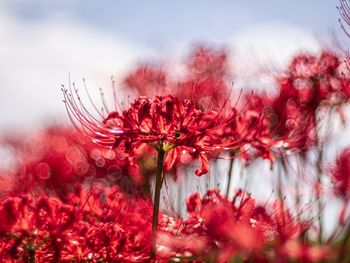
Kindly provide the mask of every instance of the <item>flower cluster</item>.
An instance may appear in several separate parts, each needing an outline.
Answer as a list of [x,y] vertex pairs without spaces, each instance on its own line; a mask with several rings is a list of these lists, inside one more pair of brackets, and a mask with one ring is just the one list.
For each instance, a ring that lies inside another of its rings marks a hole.
[[324,118],[329,111],[341,111],[341,107],[347,103],[350,97],[349,82],[350,79],[346,77],[347,70],[336,55],[324,50],[319,56],[309,55],[301,55],[297,56],[293,59],[284,75],[277,76],[277,83],[278,89],[275,95],[257,94],[244,97],[242,120],[243,125],[250,125],[251,121],[261,118],[258,140],[266,145],[275,149],[282,149],[277,153],[285,154],[286,150],[304,152],[308,150],[317,144],[319,139],[317,123],[317,119]]
[[136,91],[139,96],[145,96],[152,97],[156,94],[172,94],[182,99],[192,99],[200,109],[219,108],[229,95],[231,91],[227,81],[231,75],[229,71],[229,57],[227,51],[223,49],[216,49],[204,46],[200,46],[193,50],[191,54],[185,62],[186,66],[182,78],[177,79],[163,67],[152,64],[142,65],[132,72],[125,78],[124,83],[125,87],[129,90]]
[[346,147],[339,155],[336,161],[336,163],[331,172],[330,174],[333,182],[334,182],[334,190],[335,194],[347,200],[349,200],[350,196],[350,176],[349,178],[350,172],[350,149]]
[[136,186],[142,183],[143,178],[138,170],[132,168],[130,164],[124,156],[113,150],[100,147],[89,140],[84,139],[75,129],[53,125],[25,139],[21,139],[22,135],[13,135],[6,138],[3,146],[11,147],[16,157],[18,163],[17,168],[12,170],[7,176],[2,176],[2,191],[6,192],[10,195],[15,195],[22,193],[49,194],[60,198],[64,200],[67,194],[72,191],[72,186],[81,184],[84,179],[104,178],[114,182],[127,191],[136,190]]
[[[0,202],[1,219],[0,226],[1,261],[22,261],[26,262],[34,259],[40,262],[80,262],[84,261],[103,262],[117,261],[128,262],[145,262],[149,256],[151,229],[152,205],[149,201],[135,195],[131,196],[122,192],[116,187],[107,187],[96,183],[87,189],[81,188],[70,195],[68,202],[64,203],[58,199],[43,195],[36,199],[27,195],[6,198]],[[170,259],[175,253],[171,251],[161,252],[157,255],[160,261]],[[162,224],[165,232],[170,230],[165,220]]]
[[[188,218],[184,223],[182,233],[185,233],[185,237],[178,237],[179,242],[173,242],[174,237],[163,233],[163,242],[174,245],[174,249],[183,250],[182,255],[190,255],[200,261],[209,258],[216,262],[228,262],[233,258],[239,258],[244,261],[267,262],[272,258],[276,261],[286,258],[303,262],[310,262],[319,261],[331,258],[330,248],[323,245],[310,245],[304,235],[310,226],[310,222],[301,220],[291,214],[283,200],[276,201],[268,206],[258,205],[251,195],[241,190],[237,191],[232,201],[223,196],[216,190],[210,190],[201,198],[198,193],[191,195],[187,200]],[[192,240],[189,244],[180,240]]]
[[[15,163],[8,169],[0,168],[0,262],[279,262],[348,262],[350,246],[350,216],[348,207],[350,198],[350,149],[345,147],[332,165],[323,157],[329,136],[323,136],[321,126],[331,126],[335,116],[339,116],[347,124],[341,109],[349,104],[350,88],[349,69],[339,56],[327,50],[315,55],[305,54],[295,56],[283,74],[275,75],[276,93],[237,91],[228,80],[231,76],[228,51],[201,46],[194,50],[185,63],[185,72],[178,78],[165,68],[150,64],[141,66],[123,79],[124,89],[141,95],[123,109],[116,103],[114,111],[100,112],[87,94],[99,116],[94,116],[83,102],[76,88],[63,89],[65,106],[75,129],[59,125],[50,126],[34,134],[13,134],[1,137],[0,150],[10,147]],[[334,199],[341,204],[341,209],[332,211],[339,224],[329,231],[325,226],[330,216],[325,209]],[[270,163],[269,179],[265,178],[263,166],[266,160]],[[251,186],[248,180],[262,179],[266,185]],[[268,192],[272,186],[270,197],[262,197],[261,192]],[[248,166],[260,157],[262,162]],[[169,200],[171,195],[177,196],[180,200]],[[347,4],[342,2],[342,11],[347,10]],[[175,210],[174,203],[184,205]],[[184,176],[176,176],[179,170]],[[175,185],[180,190],[174,193]],[[241,177],[234,177],[240,171]]]
[[165,163],[166,169],[169,170],[181,154],[188,154],[192,158],[199,158],[201,163],[201,168],[196,171],[196,175],[201,175],[208,172],[208,156],[214,156],[223,151],[238,149],[245,142],[254,140],[254,137],[249,136],[249,130],[230,129],[230,136],[226,138],[223,136],[225,129],[237,127],[237,110],[232,107],[226,115],[223,111],[210,111],[204,112],[196,108],[193,100],[185,99],[183,100],[178,97],[174,97],[170,95],[164,96],[157,96],[152,99],[145,97],[141,97],[137,99],[132,103],[130,108],[120,113],[116,111],[109,113],[108,117],[99,123],[89,121],[83,118],[84,113],[80,111],[75,111],[73,101],[66,95],[69,107],[80,122],[82,128],[92,139],[96,143],[113,149],[117,149],[127,154],[131,163],[136,164],[133,159],[134,153],[147,144],[158,150],[162,149],[168,153]]

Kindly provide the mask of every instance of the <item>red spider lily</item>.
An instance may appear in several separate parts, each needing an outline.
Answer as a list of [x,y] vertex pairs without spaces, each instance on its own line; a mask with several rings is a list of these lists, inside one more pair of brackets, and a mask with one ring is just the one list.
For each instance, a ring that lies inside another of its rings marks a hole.
[[318,107],[321,103],[322,100],[330,104],[340,103],[339,99],[344,99],[343,88],[340,81],[344,76],[343,72],[340,69],[341,64],[337,56],[327,51],[323,51],[319,57],[308,55],[297,56],[292,62],[289,69],[291,83],[296,90],[297,91],[300,103],[308,107]]
[[[150,202],[139,197],[125,194],[121,192],[116,187],[112,188],[105,187],[96,183],[90,190],[83,189],[70,197],[68,204],[64,204],[57,199],[45,196],[41,197],[35,201],[25,196],[7,198],[0,202],[0,208],[2,220],[0,224],[0,261],[10,261],[51,262],[84,261],[133,262],[144,262],[149,260],[149,251],[151,231],[152,206]],[[164,251],[160,248],[156,262],[167,262],[176,252],[170,250]],[[172,231],[173,229],[170,225],[169,217],[161,218],[159,229],[164,232]]]
[[222,78],[229,74],[229,67],[228,55],[226,50],[222,49],[214,50],[216,49],[203,46],[198,46],[200,47],[195,48],[190,57],[187,63],[189,70],[192,74],[207,77],[211,76],[215,78]]
[[[242,125],[247,125],[257,118],[261,118],[259,132],[261,142],[267,142],[268,148],[273,148],[273,146],[282,146],[280,153],[284,153],[285,149],[301,151],[304,152],[317,143],[317,125],[316,116],[321,108],[337,108],[349,100],[349,89],[348,78],[346,78],[341,69],[341,65],[337,56],[325,50],[320,56],[304,55],[300,55],[294,58],[290,65],[286,75],[278,78],[279,91],[276,96],[268,98],[266,95],[255,95],[247,96],[245,107],[241,115],[243,120]],[[263,145],[263,143],[259,143],[257,149]],[[259,141],[259,135],[255,141]]]
[[198,176],[208,172],[208,155],[215,155],[221,151],[238,148],[241,144],[243,135],[236,132],[233,140],[225,140],[222,136],[222,130],[237,119],[237,113],[234,107],[227,116],[223,116],[222,112],[209,111],[205,113],[196,109],[193,101],[189,100],[182,100],[179,98],[168,95],[162,97],[158,96],[151,99],[145,97],[141,97],[131,104],[130,108],[121,114],[117,112],[111,112],[108,117],[101,122],[89,119],[84,112],[80,111],[75,105],[70,96],[65,92],[66,102],[68,108],[68,112],[79,121],[84,132],[90,136],[95,143],[112,148],[116,148],[126,153],[132,162],[136,164],[134,161],[134,151],[143,146],[145,143],[153,146],[158,151],[162,146],[164,151],[168,152],[167,157],[165,162],[168,169],[172,167],[178,153],[186,151],[193,156],[199,158],[202,165],[196,172]]
[[209,258],[216,262],[228,262],[234,259],[251,260],[255,262],[268,262],[272,255],[277,260],[288,259],[306,262],[313,262],[330,258],[331,254],[329,247],[311,245],[304,241],[304,235],[311,223],[296,221],[285,207],[283,201],[276,202],[272,207],[258,206],[250,194],[239,190],[231,201],[220,195],[217,190],[211,190],[201,198],[197,193],[187,198],[187,207],[190,214],[188,219],[183,222],[184,226],[178,228],[178,235],[162,234],[160,243],[178,251],[178,258],[185,260],[189,258],[200,261]]
[[[69,230],[76,222],[76,217],[74,207],[62,204],[59,200],[53,198],[41,197],[35,202],[31,201],[27,196],[9,198],[2,201],[0,206],[3,213],[4,217],[12,216],[11,225],[2,223],[1,248],[2,246],[1,260],[20,259],[27,261],[36,256],[43,262],[45,253],[47,260],[54,260],[60,258],[62,247],[68,244],[69,238]],[[5,209],[11,204],[12,208],[11,214]],[[36,250],[40,250],[37,254]]]
[[283,140],[283,147],[294,150],[299,150],[304,151],[308,149],[316,143],[316,134],[315,109],[305,107],[301,102],[301,98],[298,93],[298,92],[291,84],[290,80],[280,81],[281,91],[277,98],[272,102],[272,107],[277,117],[277,121],[274,128],[273,126],[274,135]]
[[174,87],[178,91],[177,96],[184,98],[188,98],[193,99],[200,108],[204,109],[220,107],[221,103],[227,100],[227,98],[230,94],[230,88],[227,83],[227,79],[229,76],[229,68],[228,53],[223,49],[216,50],[213,48],[202,46],[198,46],[193,52],[187,62],[187,74],[183,80]]
[[165,71],[161,69],[151,65],[142,65],[137,68],[124,79],[124,84],[127,88],[132,90],[136,90],[139,96],[153,96],[157,94],[162,94],[166,92],[166,88],[168,85],[167,75]]
[[185,255],[185,251],[190,254],[199,259],[211,258],[217,262],[227,262],[236,256],[241,255],[256,254],[253,252],[261,249],[265,242],[266,237],[260,224],[257,220],[252,220],[260,213],[252,198],[248,195],[244,196],[241,191],[237,194],[236,199],[240,196],[242,197],[241,203],[230,202],[226,198],[221,196],[217,190],[211,190],[201,199],[198,194],[191,195],[187,201],[188,210],[190,214],[188,219],[184,221],[185,226],[181,229],[184,236],[177,238],[180,240],[187,240],[192,242],[184,244],[176,241],[176,237],[172,237],[174,249],[178,249],[178,253]]
[[278,201],[274,207],[275,209],[272,218],[271,226],[275,235],[276,249],[276,259],[282,259],[286,257],[290,258],[292,260],[297,260],[303,262],[317,262],[334,258],[333,253],[328,245],[313,245],[309,243],[305,237],[306,232],[311,228],[311,221],[297,221],[291,214],[292,211],[286,209],[282,201]]
[[82,217],[86,219],[77,223],[76,230],[79,237],[86,237],[83,239],[79,238],[77,248],[80,249],[85,257],[93,254],[93,258],[103,258],[108,261],[119,260],[123,259],[126,262],[142,262],[148,259],[149,248],[150,246],[149,241],[151,234],[151,227],[152,207],[151,203],[136,196],[129,196],[120,192],[117,188],[107,188],[99,184],[95,184],[91,192],[82,191],[79,196],[75,197],[72,201],[76,206],[77,202],[81,208]]
[[331,171],[331,178],[333,182],[334,186],[333,190],[336,195],[346,200],[349,200],[350,196],[350,148],[345,148],[338,156],[335,165]]
[[227,79],[229,76],[229,64],[227,51],[223,49],[218,50],[204,46],[200,46],[195,49],[187,60],[183,79],[173,81],[169,78],[170,73],[161,67],[149,64],[139,66],[124,79],[124,86],[130,90],[136,91],[139,96],[143,96],[152,97],[156,95],[162,95],[169,94],[185,99],[191,99],[195,101],[197,106],[202,109],[218,108],[222,102],[226,100],[230,92],[230,88],[227,84]]
[[87,111],[83,105],[77,106],[73,96],[65,90],[64,94],[67,109],[74,124],[76,120],[80,123],[82,129],[94,142],[106,147],[119,150],[126,153],[130,162],[136,166],[134,151],[147,144],[152,146],[158,152],[152,225],[152,235],[150,255],[151,259],[155,259],[156,245],[156,232],[157,228],[160,197],[160,191],[162,186],[164,163],[167,169],[171,168],[177,158],[177,151],[187,151],[193,156],[200,159],[201,167],[194,173],[199,176],[209,171],[208,155],[216,156],[225,151],[240,148],[244,135],[234,131],[230,135],[229,141],[222,135],[225,128],[237,119],[237,111],[233,108],[225,117],[222,110],[218,112],[213,111],[203,112],[196,109],[194,101],[186,100],[171,96],[157,96],[152,99],[141,97],[133,102],[130,108],[121,113],[116,111],[111,113],[102,121],[98,121]]
[[[243,98],[241,104],[241,111],[238,118],[237,129],[241,132],[246,131],[250,131],[248,135],[248,140],[246,140],[246,144],[240,149],[239,156],[243,158],[246,161],[254,160],[259,157],[270,160],[272,165],[275,159],[272,151],[274,146],[278,141],[273,134],[273,129],[276,124],[276,118],[271,106],[272,99],[266,95],[250,94],[246,94]],[[229,135],[232,131],[228,129],[226,131]]]
[[[126,190],[132,190],[129,185],[133,185],[129,178],[133,180],[135,189],[142,179],[138,170],[132,171],[127,159],[119,156],[115,151],[100,147],[89,140],[84,140],[74,129],[57,126],[52,126],[24,140],[19,140],[19,136],[13,135],[8,142],[13,148],[16,153],[18,164],[14,171],[9,175],[2,178],[2,182],[7,178],[11,179],[11,184],[6,191],[13,195],[24,193],[34,192],[38,194],[44,193],[59,197],[64,201],[66,195],[70,192],[75,184],[79,184],[87,178],[98,178],[102,177],[107,178],[112,182],[118,184]],[[128,177],[124,176],[128,173]]]

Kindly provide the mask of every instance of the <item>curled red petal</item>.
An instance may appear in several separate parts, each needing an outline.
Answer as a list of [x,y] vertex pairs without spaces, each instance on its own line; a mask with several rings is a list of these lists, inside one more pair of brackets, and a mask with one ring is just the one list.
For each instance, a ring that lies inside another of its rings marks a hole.
[[199,155],[199,160],[201,164],[201,167],[195,171],[195,174],[196,176],[200,176],[207,173],[209,170],[209,164],[208,157],[206,155],[202,154]]
[[167,154],[165,159],[164,168],[165,171],[169,171],[173,166],[176,160],[177,156],[177,151],[174,147],[174,149],[170,150]]

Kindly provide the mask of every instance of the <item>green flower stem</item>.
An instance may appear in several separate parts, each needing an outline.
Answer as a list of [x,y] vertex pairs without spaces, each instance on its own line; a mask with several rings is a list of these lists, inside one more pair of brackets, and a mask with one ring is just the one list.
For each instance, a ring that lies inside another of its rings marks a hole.
[[318,153],[318,157],[316,167],[317,165],[317,181],[318,185],[316,191],[317,202],[318,208],[318,215],[319,231],[318,240],[320,244],[323,242],[323,204],[322,197],[320,193],[320,192],[322,189],[322,168],[323,154],[323,150],[322,146],[319,146]]
[[228,181],[227,185],[226,194],[227,198],[229,197],[230,189],[231,181],[232,177],[232,173],[234,164],[234,160],[232,157],[230,160],[228,174]]
[[156,238],[158,222],[159,207],[160,201],[160,195],[163,179],[163,168],[164,162],[165,152],[162,146],[160,146],[158,152],[157,163],[156,178],[156,182],[154,194],[153,210],[152,223],[152,231],[151,242],[150,259],[155,259],[156,257]]
[[28,251],[29,256],[28,263],[35,263],[35,250],[33,249],[31,249],[29,250]]

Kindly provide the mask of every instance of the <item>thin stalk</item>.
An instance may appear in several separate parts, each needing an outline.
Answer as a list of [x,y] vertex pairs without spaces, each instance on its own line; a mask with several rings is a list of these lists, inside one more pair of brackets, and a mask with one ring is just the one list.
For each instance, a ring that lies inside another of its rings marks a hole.
[[230,160],[228,174],[228,180],[226,192],[226,196],[227,198],[229,197],[230,185],[231,185],[232,173],[234,164],[234,160],[233,158],[231,159]]
[[299,223],[301,223],[302,208],[301,207],[301,197],[302,195],[300,193],[300,178],[303,178],[303,173],[301,160],[298,156],[298,161],[297,159],[298,165],[298,172],[295,177],[294,179],[295,181],[295,186],[297,194],[296,201],[296,208],[298,217],[297,218]]
[[316,194],[318,210],[318,217],[319,229],[318,242],[321,244],[323,241],[323,217],[322,212],[323,208],[322,196],[320,192],[321,191],[323,186],[322,183],[322,172],[323,152],[323,145],[321,141],[320,142],[320,137],[317,129],[319,119],[317,117],[316,111],[315,114],[314,118],[316,122],[316,148],[318,152],[318,154],[316,164],[316,168],[317,176],[316,174],[317,185]]
[[319,228],[319,232],[318,239],[319,243],[322,243],[323,237],[323,214],[322,216],[323,205],[321,196],[320,192],[322,189],[322,166],[323,154],[323,150],[321,146],[319,148],[319,152],[316,167],[317,165],[317,186],[316,193],[318,208],[318,213],[319,217],[318,218]]
[[35,263],[35,250],[33,249],[29,249],[28,252],[29,256],[28,263]]
[[36,252],[34,241],[31,239],[29,239],[27,244],[26,244],[24,248],[27,250],[28,254],[28,261],[26,262],[31,263],[35,263],[35,250]]
[[162,146],[161,146],[159,150],[158,151],[157,163],[156,178],[156,182],[154,194],[153,210],[152,223],[152,231],[151,242],[150,259],[155,259],[156,257],[156,238],[158,222],[159,207],[160,201],[160,195],[163,179],[163,169],[165,153]]
[[347,229],[345,231],[345,236],[342,241],[341,243],[340,250],[338,257],[338,262],[348,262],[347,259],[348,259],[348,255],[346,255],[347,248],[346,247],[348,242],[350,238],[350,225],[348,225]]
[[284,162],[283,157],[279,158],[279,162],[277,165],[277,197],[281,200],[283,200],[284,199],[283,194],[283,173],[284,171],[286,175],[288,171],[286,167]]

